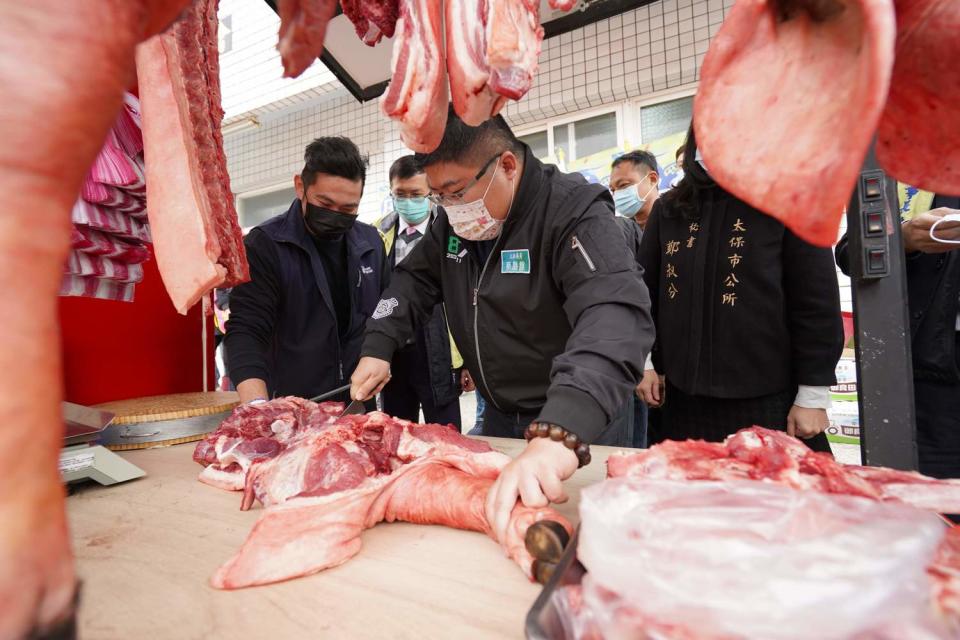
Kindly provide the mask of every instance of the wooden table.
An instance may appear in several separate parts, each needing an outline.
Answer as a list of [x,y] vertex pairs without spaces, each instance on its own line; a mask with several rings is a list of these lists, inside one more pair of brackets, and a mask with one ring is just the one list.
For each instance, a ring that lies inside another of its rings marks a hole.
[[[364,533],[362,552],[342,566],[288,582],[236,591],[218,591],[208,586],[208,579],[242,544],[260,511],[240,512],[240,494],[221,491],[196,481],[200,467],[192,461],[193,444],[121,454],[147,472],[147,477],[113,487],[86,486],[68,498],[68,512],[80,579],[83,583],[80,617],[80,636],[87,640],[174,638],[178,640],[321,638],[522,638],[525,615],[541,589],[529,581],[492,540],[479,533],[401,523],[382,524]],[[575,523],[580,489],[601,479],[612,448],[595,447],[592,464],[577,472],[566,484],[571,500],[558,509]],[[523,441],[489,438],[493,447],[512,456],[521,450]]]

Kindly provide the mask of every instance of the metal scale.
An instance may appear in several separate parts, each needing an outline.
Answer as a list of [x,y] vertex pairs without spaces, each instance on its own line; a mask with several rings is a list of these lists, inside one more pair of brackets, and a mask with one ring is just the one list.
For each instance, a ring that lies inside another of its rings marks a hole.
[[63,402],[63,410],[65,426],[64,445],[60,455],[59,468],[63,482],[70,483],[92,480],[102,485],[110,485],[145,476],[144,471],[103,446],[95,443],[103,432],[112,422],[115,416],[113,413],[68,402]]

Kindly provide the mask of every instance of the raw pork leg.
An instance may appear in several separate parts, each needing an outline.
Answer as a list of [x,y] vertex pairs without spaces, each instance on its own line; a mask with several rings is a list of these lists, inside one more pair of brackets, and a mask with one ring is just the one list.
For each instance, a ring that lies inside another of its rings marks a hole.
[[774,0],[738,0],[712,43],[701,68],[702,82],[695,101],[694,122],[698,144],[713,179],[734,195],[783,222],[792,232],[812,243],[827,247],[836,241],[841,216],[851,194],[886,99],[894,55],[895,21],[892,0],[839,0],[841,10],[818,22],[801,9],[780,21]]
[[[494,481],[494,477],[477,477],[457,468],[457,456],[427,458],[410,463],[390,475],[367,479],[355,489],[314,498],[300,498],[269,507],[257,522],[240,551],[217,571],[210,583],[216,588],[231,589],[269,583],[309,575],[346,562],[361,549],[361,531],[383,521],[391,522],[399,520],[423,524],[437,524],[492,534],[484,515],[486,494]],[[542,519],[553,519],[568,525],[562,517],[552,509],[531,509],[518,504],[512,513],[507,539],[499,541],[506,552],[529,576],[532,559],[524,547],[524,534],[531,524]]]
[[446,123],[448,96],[444,55],[442,48],[442,17],[440,0],[402,0],[401,13],[393,48],[392,67],[392,79],[382,102],[382,109],[385,115],[398,121],[400,125],[401,140],[409,148],[418,152],[432,152],[441,141]]
[[489,0],[490,6],[487,53],[487,60],[491,69],[490,86],[496,93],[517,101],[524,96],[532,85],[538,62],[544,31],[539,22],[539,0]]
[[448,0],[445,4],[445,17],[447,60],[451,97],[454,109],[463,122],[470,126],[478,126],[500,111],[508,99],[496,93],[489,85],[490,69],[487,59],[487,29],[489,0]]
[[960,56],[960,4],[955,0],[896,0],[896,9],[898,30],[893,78],[887,105],[880,122],[877,151],[879,162],[891,175],[908,184],[937,193],[960,194],[960,65],[956,64]]
[[249,279],[244,247],[226,171],[220,127],[223,112],[220,106],[216,0],[197,0],[172,29],[141,45],[137,53],[138,76],[143,120],[144,151],[147,175],[148,213],[158,266],[171,299],[179,312],[184,313],[214,286],[233,286]]
[[277,6],[281,22],[280,26],[278,47],[284,68],[284,77],[296,78],[316,61],[322,52],[327,24],[334,15],[337,7],[337,0],[277,0]]
[[70,244],[70,212],[82,183],[121,107],[124,84],[131,78],[134,46],[142,38],[169,23],[185,2],[135,2],[128,0],[65,3],[60,0],[0,3],[0,84],[8,98],[0,103],[0,212],[0,289],[4,297],[0,312],[0,466],[4,471],[4,495],[0,502],[0,638],[28,637],[30,633],[45,634],[68,617],[75,586],[60,477],[56,468],[62,442],[62,377],[57,322],[57,294]]

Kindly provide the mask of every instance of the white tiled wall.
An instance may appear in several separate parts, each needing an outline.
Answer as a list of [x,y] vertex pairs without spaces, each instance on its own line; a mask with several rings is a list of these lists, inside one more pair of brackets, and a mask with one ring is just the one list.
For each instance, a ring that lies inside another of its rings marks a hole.
[[[726,6],[732,5],[732,0],[662,0],[543,42],[540,69],[532,90],[518,103],[511,103],[503,113],[514,127],[668,90],[694,86],[699,77],[699,68],[710,39],[722,22]],[[392,160],[408,152],[399,141],[397,126],[380,114],[377,102],[361,104],[341,88],[330,94],[315,90],[309,102],[291,105],[273,114],[260,115],[262,128],[228,134],[225,139],[227,159],[234,193],[241,194],[287,184],[302,166],[302,150],[311,139],[325,135],[349,136],[370,158],[368,182],[361,208],[361,218],[368,221],[380,214],[387,192],[387,171]],[[256,25],[260,50],[273,45],[268,26]],[[232,69],[242,68],[238,60],[233,68],[223,62],[223,75],[225,102]],[[236,105],[254,104],[256,99],[236,90]],[[223,0],[221,15],[232,5],[246,4],[244,0]],[[311,69],[324,68],[319,62]]]

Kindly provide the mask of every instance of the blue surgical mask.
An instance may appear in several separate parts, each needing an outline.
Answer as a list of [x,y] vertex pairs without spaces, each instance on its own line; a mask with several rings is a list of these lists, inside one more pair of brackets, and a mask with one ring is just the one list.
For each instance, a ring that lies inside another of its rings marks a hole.
[[417,197],[409,198],[393,197],[394,210],[402,217],[404,221],[411,225],[417,225],[424,221],[428,216],[430,212],[430,201],[425,197]]
[[630,185],[617,190],[613,193],[613,197],[615,204],[617,214],[623,217],[633,217],[643,208],[646,203],[646,198],[653,189],[654,185],[651,185],[644,196],[640,197],[638,191],[639,185]]

